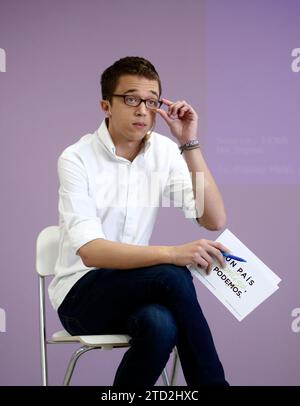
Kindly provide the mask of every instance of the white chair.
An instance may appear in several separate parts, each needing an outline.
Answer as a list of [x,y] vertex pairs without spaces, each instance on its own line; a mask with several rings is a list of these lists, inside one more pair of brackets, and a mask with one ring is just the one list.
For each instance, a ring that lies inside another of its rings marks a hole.
[[[47,338],[45,311],[45,278],[48,276],[53,276],[55,264],[58,254],[59,232],[58,226],[48,226],[42,230],[38,236],[36,246],[36,268],[39,278],[39,301],[40,323],[41,371],[42,369],[42,385],[47,387],[48,383],[47,344],[78,343],[81,345],[73,354],[69,362],[64,378],[63,385],[69,385],[76,364],[79,357],[88,351],[95,349],[111,350],[114,348],[129,347],[130,336],[126,335],[115,334],[109,335],[97,335],[71,336],[67,331],[63,330],[54,333],[50,339]],[[165,367],[162,374],[163,383],[167,386],[171,386],[175,385],[176,376],[179,363],[179,356],[175,347],[171,375],[170,380]]]

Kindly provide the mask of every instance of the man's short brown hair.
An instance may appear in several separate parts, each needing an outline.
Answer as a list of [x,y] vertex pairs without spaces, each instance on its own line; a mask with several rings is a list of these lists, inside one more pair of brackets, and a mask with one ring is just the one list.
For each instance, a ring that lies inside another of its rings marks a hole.
[[137,75],[152,80],[157,80],[159,87],[159,97],[162,91],[161,82],[158,74],[154,66],[146,59],[142,57],[137,57],[129,56],[118,60],[104,71],[101,76],[101,84],[102,98],[111,102],[112,99],[112,95],[117,87],[119,78],[124,75]]

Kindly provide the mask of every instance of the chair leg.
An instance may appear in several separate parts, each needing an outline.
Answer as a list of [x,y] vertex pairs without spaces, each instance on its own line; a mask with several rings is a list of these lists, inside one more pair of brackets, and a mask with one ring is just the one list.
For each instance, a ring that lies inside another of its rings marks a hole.
[[42,386],[48,386],[48,382],[47,365],[47,359],[46,346],[44,343],[40,345],[42,345],[41,352],[41,363],[42,381]]
[[[76,350],[73,354],[69,362],[63,383],[64,386],[68,386],[72,377],[76,364],[80,356],[89,351],[94,349],[98,349],[102,347],[95,347],[83,346]],[[175,346],[174,350],[173,363],[172,369],[171,378],[170,380],[166,369],[165,367],[162,373],[162,378],[165,386],[176,386],[176,379],[178,370],[180,362],[177,349]],[[47,386],[47,374],[45,374],[46,384]],[[44,378],[44,373],[42,377]],[[43,383],[44,385],[44,379]],[[44,367],[43,370],[44,372]]]
[[47,343],[46,334],[45,319],[44,286],[44,279],[41,277],[39,277],[39,292],[40,320],[40,355],[42,382],[42,386],[48,386],[48,375],[47,354]]
[[69,384],[74,371],[74,369],[78,360],[80,356],[89,351],[94,349],[98,349],[102,347],[94,347],[84,346],[82,347],[81,347],[74,352],[69,362],[66,373],[64,379],[63,384],[64,386],[68,386]]

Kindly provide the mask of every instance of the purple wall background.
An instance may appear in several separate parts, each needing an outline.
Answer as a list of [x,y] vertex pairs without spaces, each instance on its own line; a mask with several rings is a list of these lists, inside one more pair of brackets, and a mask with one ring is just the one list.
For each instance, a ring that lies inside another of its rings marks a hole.
[[[57,223],[57,189],[56,160],[61,151],[84,134],[95,130],[103,116],[99,111],[99,74],[117,58],[127,55],[140,55],[149,58],[160,72],[165,96],[172,99],[187,99],[194,105],[200,116],[200,134],[205,146],[205,155],[223,193],[228,213],[228,227],[282,278],[280,289],[242,322],[238,322],[203,286],[196,282],[199,300],[210,324],[229,381],[234,385],[300,385],[299,335],[291,330],[291,310],[300,306],[298,265],[299,193],[298,121],[300,74],[293,73],[290,66],[292,49],[300,46],[300,3],[296,0],[261,0],[193,1],[178,2],[170,0],[145,2],[132,0],[96,1],[32,1],[0,0],[0,48],[6,49],[7,59],[6,73],[0,73],[1,203],[2,222],[1,245],[0,307],[6,310],[7,331],[0,334],[0,385],[40,385],[37,280],[34,269],[36,236],[43,227]],[[179,244],[202,237],[215,239],[219,233],[205,231],[193,225],[174,209],[161,209],[152,240],[153,244]],[[110,385],[124,350],[110,352],[93,352],[81,359],[73,378],[73,385]],[[60,345],[49,349],[50,384],[60,385],[72,347]],[[50,330],[60,326],[53,311],[48,308]],[[170,135],[162,122],[157,129]],[[181,373],[178,384],[185,384]]]

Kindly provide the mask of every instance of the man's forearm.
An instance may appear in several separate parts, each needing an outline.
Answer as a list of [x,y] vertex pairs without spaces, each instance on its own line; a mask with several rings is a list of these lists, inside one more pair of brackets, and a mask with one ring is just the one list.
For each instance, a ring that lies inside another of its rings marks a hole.
[[[196,187],[196,173],[200,172],[204,173],[204,208],[203,215],[197,221],[206,228],[213,230],[222,228],[226,222],[226,214],[222,196],[206,163],[200,149],[191,149],[193,150],[184,151],[183,154],[191,174],[195,199],[197,198]],[[196,206],[198,207],[202,204],[202,200],[196,202]]]
[[171,259],[171,247],[165,246],[142,246],[111,241],[103,239],[96,239],[86,244],[80,248],[79,253],[85,265],[89,267],[123,269],[130,269],[139,267],[143,267],[160,264],[161,263],[170,263]]

